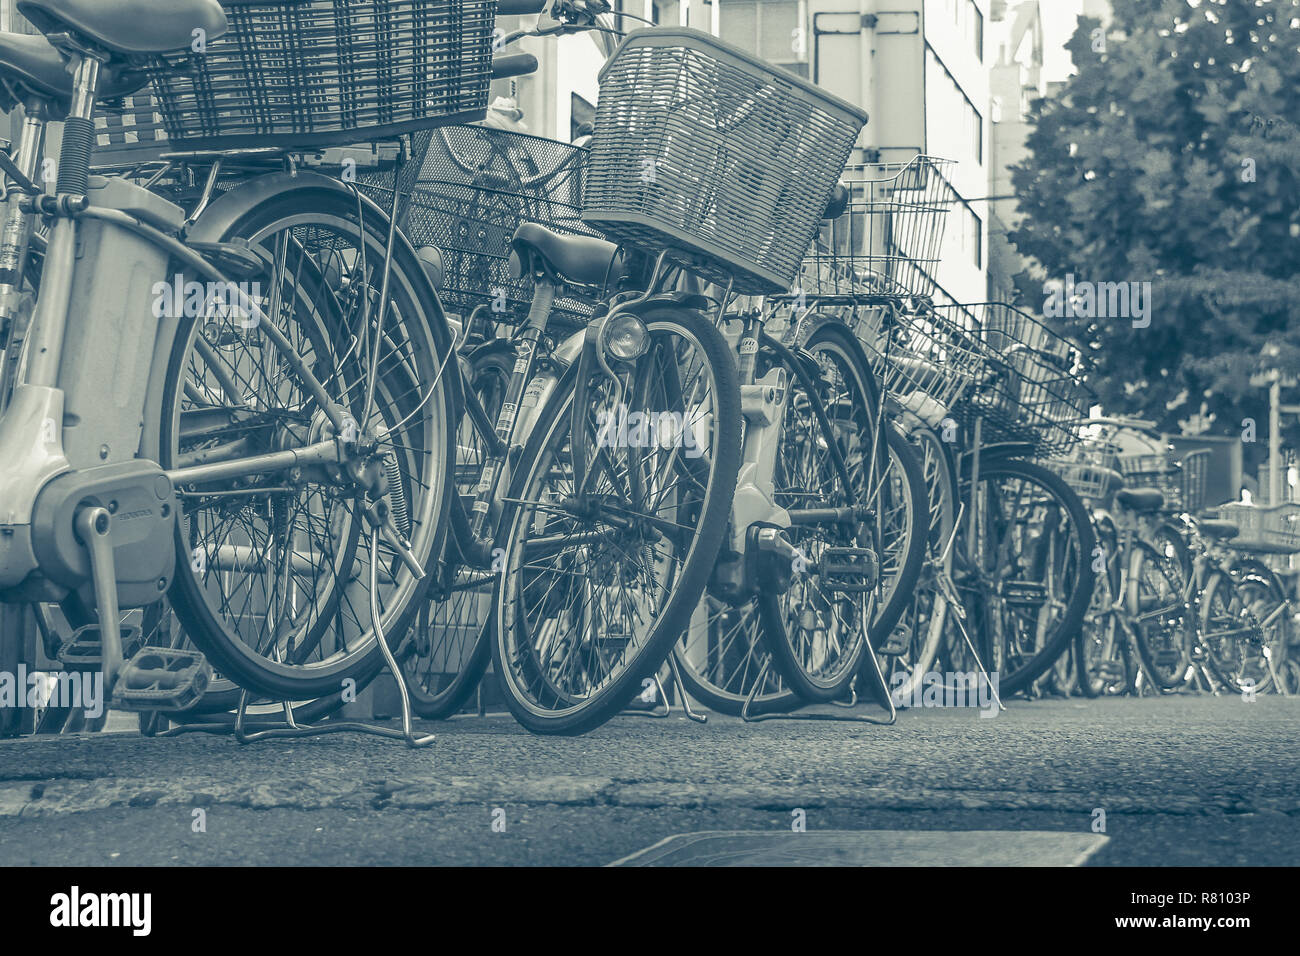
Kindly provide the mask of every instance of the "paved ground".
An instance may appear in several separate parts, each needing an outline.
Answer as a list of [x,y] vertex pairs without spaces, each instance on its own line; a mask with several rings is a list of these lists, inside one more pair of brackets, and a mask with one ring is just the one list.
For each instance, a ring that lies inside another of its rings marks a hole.
[[409,751],[398,743],[343,734],[307,741],[266,741],[246,746],[205,734],[150,740],[129,733],[0,741],[0,863],[9,864],[544,864],[605,864],[676,834],[709,831],[789,832],[799,818],[809,831],[1015,831],[945,840],[881,833],[875,855],[856,859],[898,865],[941,862],[977,863],[994,848],[999,862],[1065,862],[1104,810],[1106,838],[1085,864],[1293,865],[1300,861],[1300,699],[1180,697],[1136,700],[1014,702],[996,719],[979,719],[973,711],[927,710],[905,713],[896,727],[775,721],[751,726],[716,716],[707,724],[624,717],[581,739],[530,737],[507,717],[469,718],[428,726],[440,739],[429,750]]

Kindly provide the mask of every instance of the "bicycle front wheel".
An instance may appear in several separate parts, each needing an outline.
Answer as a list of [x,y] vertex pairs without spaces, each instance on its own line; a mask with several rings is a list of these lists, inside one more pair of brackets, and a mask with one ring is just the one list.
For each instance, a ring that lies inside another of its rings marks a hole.
[[[441,310],[418,259],[399,234],[387,278],[387,308],[380,310],[388,232],[386,216],[360,198],[323,184],[305,186],[256,205],[226,229],[221,241],[243,243],[261,265],[246,293],[259,309],[234,308],[220,300],[182,318],[167,375],[158,459],[166,469],[179,469],[178,572],[168,596],[185,632],[223,674],[257,694],[292,701],[328,696],[370,679],[382,664],[374,621],[395,647],[409,624],[424,586],[404,557],[427,567],[443,541],[455,431],[448,427],[452,376],[439,376],[451,344]],[[372,554],[370,523],[385,507],[390,530]],[[409,550],[392,542],[406,537]]]
[[502,561],[492,632],[493,659],[509,708],[522,725],[534,733],[579,734],[599,726],[623,708],[650,682],[682,631],[709,578],[726,529],[739,466],[741,419],[737,370],[724,338],[701,314],[667,307],[643,315],[650,347],[636,362],[616,368],[614,378],[582,361],[571,368],[541,413],[515,469],[499,539]]

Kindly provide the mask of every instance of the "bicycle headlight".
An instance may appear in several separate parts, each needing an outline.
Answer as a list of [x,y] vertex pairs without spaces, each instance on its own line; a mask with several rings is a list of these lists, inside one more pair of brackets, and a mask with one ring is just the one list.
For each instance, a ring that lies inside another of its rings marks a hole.
[[612,359],[624,362],[633,361],[645,353],[648,347],[648,332],[643,322],[635,315],[624,313],[612,317],[602,327],[600,337],[600,345],[604,353]]

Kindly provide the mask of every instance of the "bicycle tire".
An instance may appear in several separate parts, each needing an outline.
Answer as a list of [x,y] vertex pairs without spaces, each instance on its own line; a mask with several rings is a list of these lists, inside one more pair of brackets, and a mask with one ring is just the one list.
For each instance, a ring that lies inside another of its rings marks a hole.
[[[1135,647],[1144,671],[1154,686],[1163,691],[1173,690],[1183,683],[1191,666],[1195,624],[1180,586],[1175,559],[1167,557],[1146,541],[1134,541],[1131,552],[1126,599],[1131,620]],[[1143,606],[1154,601],[1161,602],[1157,607],[1168,607],[1169,621],[1160,625],[1159,632],[1165,635],[1178,633],[1179,659],[1172,665],[1168,663],[1169,648],[1156,648],[1157,630],[1150,626],[1152,610]],[[1162,593],[1143,595],[1145,581],[1165,584]],[[1149,578],[1146,573],[1149,568],[1152,572]]]
[[[576,418],[594,434],[597,392],[587,391],[593,407],[572,414],[582,363],[572,365],[543,409],[516,464],[498,542],[504,553],[504,566],[497,586],[491,636],[493,663],[508,706],[515,718],[532,733],[577,735],[599,727],[625,707],[653,677],[684,629],[705,587],[725,534],[740,461],[741,412],[737,369],[729,347],[717,328],[702,314],[673,306],[649,309],[641,316],[651,337],[650,349],[634,365],[634,399],[662,385],[666,396],[685,404],[680,375],[673,372],[681,358],[670,336],[697,349],[690,361],[710,380],[711,437],[696,462],[709,455],[707,481],[700,481],[700,466],[687,466],[686,456],[668,456],[676,486],[672,506],[681,505],[687,482],[703,486],[701,496],[687,498],[682,508],[695,524],[688,543],[676,545],[669,574],[671,590],[649,573],[643,580],[647,590],[668,592],[642,639],[623,638],[621,651],[594,688],[561,686],[560,679],[589,680],[591,667],[602,668],[608,659],[600,650],[614,625],[585,603],[577,608],[591,634],[560,633],[558,621],[575,612],[564,591],[542,590],[539,602],[528,605],[527,592],[551,570],[570,587],[601,591],[592,604],[603,613],[601,602],[617,590],[625,597],[624,567],[611,549],[623,550],[613,531],[577,530],[586,520],[563,513],[547,546],[557,548],[550,566],[525,566],[524,557],[529,524],[551,532],[549,515],[562,511],[539,499],[546,481],[563,481],[564,454]],[[555,673],[550,653],[568,640],[571,651],[559,663],[586,662],[585,674]],[[628,484],[640,482],[641,454],[629,445]],[[558,567],[558,560],[570,561],[577,570]],[[536,611],[537,627],[529,626],[529,611]],[[588,648],[578,655],[577,644],[585,642]]]
[[[385,663],[368,620],[365,598],[344,603],[343,588],[352,588],[363,544],[362,521],[352,504],[343,540],[319,546],[332,560],[310,563],[307,573],[293,563],[299,544],[282,547],[285,587],[298,588],[294,574],[332,574],[323,596],[309,595],[310,610],[301,629],[295,620],[287,659],[280,650],[285,640],[277,634],[263,653],[256,633],[251,645],[226,609],[238,614],[225,596],[214,606],[208,593],[214,559],[191,571],[193,544],[187,539],[186,520],[177,520],[176,543],[179,568],[167,596],[187,635],[220,672],[257,695],[277,700],[307,700],[333,696],[345,681],[368,682]],[[245,239],[264,257],[278,291],[306,304],[305,319],[289,318],[303,361],[322,369],[322,379],[342,397],[330,395],[347,410],[365,390],[349,380],[368,371],[347,351],[348,309],[361,310],[360,299],[377,297],[374,269],[362,281],[346,282],[363,263],[382,263],[388,237],[387,218],[372,204],[331,184],[307,184],[260,201],[224,229],[223,240]],[[392,250],[388,315],[381,347],[390,348],[383,379],[377,380],[375,410],[385,430],[415,420],[411,433],[384,432],[382,442],[392,446],[406,503],[419,483],[419,513],[411,515],[416,560],[426,565],[442,546],[451,484],[447,464],[454,459],[454,430],[448,427],[450,408],[454,407],[454,377],[436,375],[451,344],[440,304],[415,253],[400,234]],[[209,334],[193,315],[182,316],[167,374],[157,459],[166,468],[175,467],[180,453],[180,422],[188,386],[207,372],[190,366],[197,336]],[[425,583],[385,553],[386,575],[399,584],[383,606],[387,642],[396,647],[415,614]],[[329,533],[333,517],[311,521],[309,500],[295,515],[308,515],[307,534],[323,525]],[[261,397],[269,420],[279,406]],[[280,255],[295,257],[280,276]],[[349,647],[348,627],[360,628]],[[273,251],[263,244],[280,235]],[[327,490],[312,493],[328,503]],[[190,537],[195,533],[195,520],[189,517]],[[338,367],[323,375],[333,361]]]
[[[790,395],[775,476],[777,505],[797,505],[808,499],[851,509],[868,508],[875,486],[885,498],[888,440],[877,424],[878,394],[870,367],[857,339],[839,322],[823,322],[814,329],[802,347],[803,354],[833,364],[838,381],[816,380],[796,355],[765,336],[766,348],[791,372]],[[773,666],[796,697],[810,704],[843,698],[871,652],[871,627],[878,619],[871,597],[847,598],[826,583],[811,561],[808,570],[794,573],[789,590],[781,596],[760,587],[756,600],[762,636]],[[905,464],[902,476],[909,501],[901,505],[908,538],[894,582],[898,585],[894,621],[901,614],[902,590],[915,584],[923,540],[912,531],[917,527],[914,512],[925,492],[916,492],[920,473],[907,442],[896,435],[896,447]],[[788,528],[789,540],[809,559],[816,559],[815,546],[871,548],[879,565],[884,560],[882,509],[877,509],[875,527],[855,527],[852,534],[822,529],[825,522]],[[834,454],[808,474],[799,469],[809,461],[794,439],[802,430],[809,449],[837,448],[845,470],[841,475]],[[811,431],[794,427],[800,390],[812,412]],[[823,381],[833,393],[835,409],[833,417],[818,393]],[[884,587],[883,572],[872,596],[878,602]],[[850,644],[834,656],[828,649],[842,645],[846,636]]]
[[[453,500],[451,507],[451,530],[439,560],[431,571],[432,580],[399,656],[413,711],[424,719],[444,719],[458,713],[478,687],[490,661],[488,626],[494,580],[484,581],[486,604],[481,615],[473,613],[485,602],[475,599],[466,582],[457,590],[457,579],[480,574],[465,564],[456,543],[468,539],[469,531],[463,509]],[[465,358],[467,378],[462,387],[465,392],[473,390],[490,420],[494,425],[513,369],[515,352],[510,342],[499,338],[474,349]],[[462,415],[457,437],[457,485],[461,495],[472,494],[480,476],[484,459],[482,442],[467,410]],[[450,580],[451,591],[439,598],[439,591]],[[440,661],[444,670],[434,672]]]
[[[1051,634],[1031,656],[1008,674],[999,674],[999,693],[1009,695],[1025,689],[1051,666],[1081,626],[1096,581],[1091,562],[1095,539],[1091,519],[1081,500],[1057,473],[1034,463],[1011,458],[982,463],[980,472],[982,484],[997,478],[1006,478],[1029,483],[1048,493],[1049,498],[1062,508],[1075,535],[1076,575],[1062,613]],[[981,653],[989,670],[1000,670],[1001,653],[992,640],[992,627],[989,594],[977,594],[982,614],[971,616],[976,620]]]

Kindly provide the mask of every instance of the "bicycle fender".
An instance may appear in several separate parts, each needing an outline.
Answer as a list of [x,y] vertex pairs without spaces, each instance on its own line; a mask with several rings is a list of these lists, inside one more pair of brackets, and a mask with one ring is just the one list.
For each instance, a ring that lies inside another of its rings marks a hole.
[[[371,200],[338,180],[314,172],[298,171],[269,173],[243,182],[209,204],[185,233],[185,240],[193,243],[220,242],[234,226],[261,204],[299,193],[305,198],[313,193],[330,192],[344,194],[360,205],[364,216],[375,216],[380,223],[388,223],[388,214]],[[145,418],[140,455],[159,461],[158,441],[161,431],[160,420],[164,387],[171,354],[180,326],[179,319],[165,317],[160,323],[145,405]],[[409,277],[422,301],[428,306],[430,323],[438,349],[444,357],[454,341],[441,302],[426,273],[422,269]],[[453,407],[458,407],[461,400],[460,379],[450,361],[441,375]],[[399,228],[394,239],[412,258],[418,258],[406,235]]]

